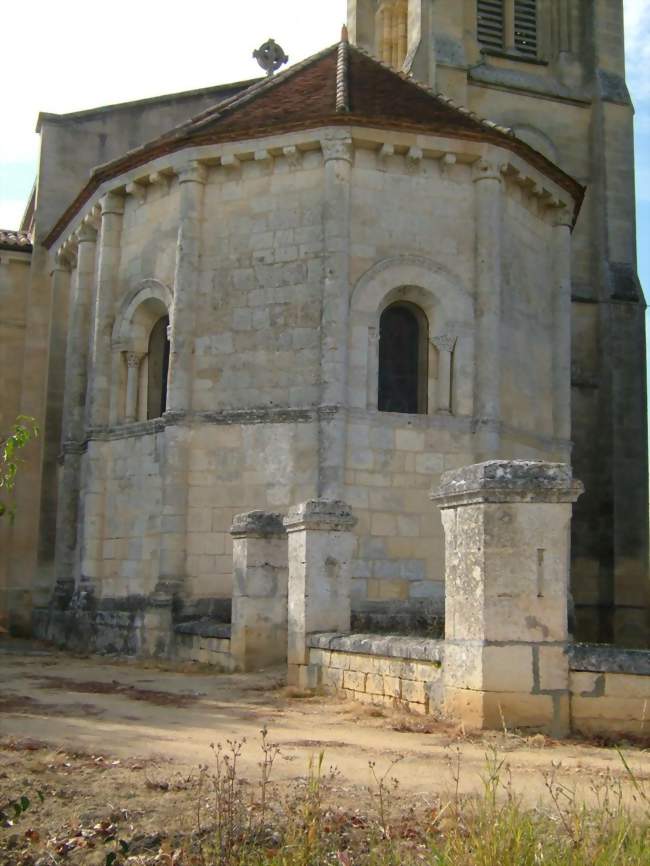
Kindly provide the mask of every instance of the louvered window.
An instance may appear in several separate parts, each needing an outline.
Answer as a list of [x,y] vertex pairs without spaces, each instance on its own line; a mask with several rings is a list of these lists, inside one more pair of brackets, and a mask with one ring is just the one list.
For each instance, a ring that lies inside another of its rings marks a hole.
[[478,0],[478,41],[487,47],[499,49],[504,49],[504,9],[503,0]]
[[487,49],[510,52],[530,58],[536,58],[538,54],[537,31],[537,0],[477,0],[477,17],[478,41]]
[[514,26],[515,28],[514,39],[515,48],[521,53],[531,57],[537,57],[537,0],[515,0],[514,19]]

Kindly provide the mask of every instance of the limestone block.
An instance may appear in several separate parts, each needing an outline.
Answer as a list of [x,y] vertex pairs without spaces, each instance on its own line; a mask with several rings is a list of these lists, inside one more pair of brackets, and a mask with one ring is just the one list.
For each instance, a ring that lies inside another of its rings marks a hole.
[[650,704],[650,676],[613,673],[607,673],[605,676],[605,695],[608,697],[616,697],[626,699],[637,699],[643,701],[647,700]]
[[232,604],[231,655],[237,667],[242,670],[250,670],[286,660],[287,644],[287,617],[288,566],[286,538],[280,514],[256,511],[238,515],[234,518],[231,533],[233,540],[233,591]]
[[366,676],[365,687],[366,692],[371,694],[382,695],[384,694],[384,681],[382,675],[373,674],[369,674]]
[[428,700],[428,695],[424,683],[412,680],[402,680],[401,685],[401,698],[411,703],[427,704]]
[[343,671],[339,669],[328,667],[323,667],[321,674],[321,681],[324,686],[338,690],[343,688]]
[[401,696],[401,679],[398,677],[390,676],[385,674],[382,676],[383,684],[383,693],[387,696],[399,699]]
[[348,670],[343,671],[343,686],[344,688],[362,692],[365,691],[366,685],[366,674],[358,671]]
[[565,647],[549,647],[541,645],[535,649],[538,658],[539,686],[540,691],[563,690],[569,689],[569,676],[567,655]]

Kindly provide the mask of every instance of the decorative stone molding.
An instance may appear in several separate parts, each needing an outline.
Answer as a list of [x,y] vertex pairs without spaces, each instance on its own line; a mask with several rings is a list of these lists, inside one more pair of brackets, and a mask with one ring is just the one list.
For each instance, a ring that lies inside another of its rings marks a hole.
[[503,167],[495,162],[480,157],[472,166],[472,180],[476,182],[484,180],[492,180],[503,181]]
[[332,160],[341,160],[352,164],[354,151],[353,143],[351,138],[347,137],[338,139],[334,138],[321,139],[321,147],[325,164]]
[[571,467],[566,464],[513,460],[493,460],[447,472],[442,475],[440,485],[430,498],[442,509],[454,508],[460,505],[469,505],[485,503],[531,502],[574,503],[584,491],[584,485],[573,477]]
[[383,143],[378,153],[378,159],[380,163],[384,163],[391,157],[395,155],[395,149],[393,144],[387,143]]
[[247,537],[252,536],[261,538],[274,535],[279,536],[284,536],[286,532],[283,523],[283,515],[276,513],[257,510],[236,515],[233,519],[233,523],[230,532],[233,538]]
[[357,520],[346,503],[339,500],[310,500],[290,509],[284,520],[284,526],[287,533],[297,532],[307,530],[318,530],[332,532],[351,530],[356,524]]
[[440,351],[451,353],[453,352],[457,342],[457,336],[442,335],[431,338],[431,343]]

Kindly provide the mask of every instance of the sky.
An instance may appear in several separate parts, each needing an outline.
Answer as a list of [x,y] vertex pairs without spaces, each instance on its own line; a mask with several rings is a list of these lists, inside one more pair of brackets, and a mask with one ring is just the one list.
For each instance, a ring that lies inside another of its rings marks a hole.
[[[292,64],[338,40],[346,15],[346,0],[242,0],[238,2],[187,0],[114,0],[109,4],[90,4],[85,0],[66,0],[65,8],[51,0],[31,0],[27,21],[5,35],[0,58],[0,80],[4,81],[0,135],[0,228],[17,228],[35,176],[39,140],[34,131],[38,111],[61,113],[255,77],[261,74],[251,52],[271,36],[283,46]],[[650,299],[650,75],[650,0],[625,0],[628,81],[636,107],[636,142],[639,272]]]

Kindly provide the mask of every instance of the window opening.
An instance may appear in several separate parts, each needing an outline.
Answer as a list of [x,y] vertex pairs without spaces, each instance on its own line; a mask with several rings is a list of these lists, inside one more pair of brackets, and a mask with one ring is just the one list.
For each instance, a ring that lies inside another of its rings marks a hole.
[[148,355],[147,419],[161,417],[166,409],[170,346],[168,335],[169,317],[165,316],[158,320],[152,329],[149,340]]
[[478,0],[477,16],[478,24],[478,41],[482,44],[488,47],[498,49],[504,49],[504,11],[503,0]]
[[415,414],[425,414],[427,409],[428,359],[428,325],[425,315],[414,304],[398,303],[385,308],[380,319],[378,402],[379,411]]

